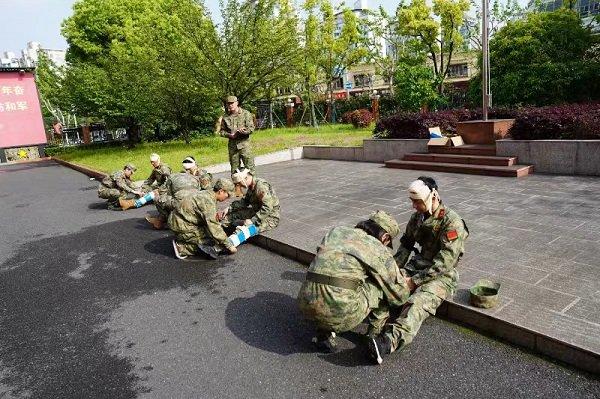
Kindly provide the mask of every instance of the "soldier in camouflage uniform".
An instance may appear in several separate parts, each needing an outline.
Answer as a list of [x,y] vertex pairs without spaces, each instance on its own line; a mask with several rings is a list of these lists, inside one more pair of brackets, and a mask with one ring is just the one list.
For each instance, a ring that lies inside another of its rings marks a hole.
[[[421,177],[409,185],[409,196],[416,211],[409,220],[404,234],[400,240],[401,246],[394,257],[401,268],[410,278],[409,284],[414,292],[403,307],[399,316],[386,325],[384,333],[370,342],[370,350],[372,357],[381,363],[383,356],[401,349],[412,341],[424,320],[434,314],[443,301],[453,295],[457,287],[458,273],[455,268],[464,251],[464,244],[469,234],[467,226],[458,214],[443,204],[438,194],[436,181],[429,177]],[[420,252],[413,247],[416,242],[421,246]],[[416,254],[409,260],[412,251]]]
[[119,204],[119,199],[131,199],[143,195],[143,192],[135,187],[131,179],[132,176],[136,169],[135,165],[128,163],[130,164],[125,165],[123,170],[114,172],[110,175],[105,177],[101,182],[98,188],[98,197],[104,199],[108,199],[108,209],[115,210],[123,210]]
[[383,327],[386,319],[381,316],[389,313],[389,308],[400,308],[406,301],[410,294],[405,277],[400,271],[390,250],[392,239],[399,234],[399,226],[391,216],[382,211],[377,211],[367,220],[359,223],[356,227],[335,227],[328,232],[317,249],[317,253],[308,270],[306,281],[302,284],[298,297],[299,307],[307,319],[315,323],[317,328],[317,335],[313,340],[322,351],[333,351],[335,347],[335,333],[349,331],[358,326],[365,318],[369,317],[369,334],[375,336]]
[[254,158],[251,152],[249,136],[255,129],[253,117],[251,113],[238,106],[237,96],[229,96],[226,98],[227,108],[227,113],[221,120],[221,125],[218,131],[220,136],[229,138],[228,150],[229,152],[229,159],[232,175],[235,170],[240,168],[240,159],[243,163],[245,168],[249,169],[254,176],[255,172]]
[[201,246],[217,246],[221,251],[226,250],[230,253],[234,253],[238,250],[228,242],[226,234],[216,217],[217,211],[217,202],[221,202],[229,198],[233,194],[234,184],[226,179],[217,179],[212,190],[191,190],[189,195],[180,200],[169,216],[168,220],[169,226],[176,236],[172,243],[177,258],[184,259],[188,256],[203,252]]
[[190,156],[184,159],[182,164],[185,171],[180,173],[171,174],[164,184],[158,188],[158,195],[155,200],[155,204],[159,214],[157,218],[146,216],[146,220],[153,225],[154,229],[163,229],[170,213],[174,208],[177,202],[194,190],[208,190],[212,189],[212,175],[202,169],[198,168],[194,158]]
[[143,182],[141,191],[142,190],[145,194],[137,200],[129,199],[120,199],[119,203],[123,210],[127,210],[131,208],[139,208],[150,202],[153,202],[158,195],[158,188],[164,184],[171,173],[171,169],[168,165],[161,163],[159,154],[154,153],[150,155],[150,162],[153,168],[149,177]]
[[171,168],[166,164],[162,163],[158,154],[154,153],[150,155],[150,161],[153,167],[152,171],[148,178],[143,182],[142,188],[144,192],[148,192],[158,188],[164,184],[171,173]]
[[274,229],[278,225],[280,218],[280,209],[279,200],[272,186],[264,179],[254,177],[248,169],[238,170],[231,176],[236,187],[236,191],[246,190],[245,195],[239,200],[233,202],[228,208],[223,211],[219,212],[218,218],[226,228],[232,229],[236,226],[247,225],[255,225],[259,233],[268,231]]

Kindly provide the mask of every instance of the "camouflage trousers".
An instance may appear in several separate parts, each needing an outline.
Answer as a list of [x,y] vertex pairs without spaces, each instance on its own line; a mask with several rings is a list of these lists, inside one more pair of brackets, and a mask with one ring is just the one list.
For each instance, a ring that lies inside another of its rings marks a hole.
[[170,204],[169,201],[162,201],[160,196],[154,199],[155,206],[159,214],[160,219],[165,221],[167,220],[169,215],[173,208]]
[[201,226],[197,231],[193,231],[182,233],[176,233],[176,241],[180,246],[180,254],[186,256],[191,256],[195,255],[199,253],[198,246],[199,244],[204,245],[215,245],[215,242]]
[[390,338],[392,345],[392,351],[400,350],[405,346],[411,343],[418,332],[423,322],[431,315],[435,315],[437,309],[442,303],[446,299],[450,298],[454,293],[456,289],[458,278],[458,273],[455,269],[451,275],[439,278],[428,282],[418,287],[402,308],[399,315],[392,316],[392,321],[385,324],[390,317],[390,313],[383,310],[373,312],[372,316],[373,320],[372,325],[376,326],[376,329],[383,329],[385,334]]
[[[366,279],[356,291],[348,290],[306,280],[301,287],[298,297],[299,308],[307,319],[315,323],[317,330],[339,333],[352,330],[365,320],[373,311],[377,311],[381,314],[389,313],[387,302],[383,298],[383,294],[380,288]],[[386,320],[381,323],[382,327]]]
[[[253,218],[256,213],[253,209],[249,208],[239,209],[230,212],[226,216],[221,222],[222,226],[228,231],[230,230],[234,230],[236,225],[243,224],[244,220]],[[263,233],[271,230],[277,227],[279,222],[279,218],[273,217],[268,217],[261,221],[257,226],[259,233]]]
[[108,204],[118,204],[118,199],[132,199],[136,198],[135,194],[131,193],[127,193],[115,188],[109,188],[105,186],[100,185],[98,189],[98,196],[99,198],[108,200]]
[[249,169],[253,176],[256,176],[255,169],[254,158],[251,151],[250,144],[249,140],[239,141],[233,140],[229,140],[228,147],[229,156],[229,160],[231,168],[232,175],[236,169],[240,168],[242,161],[245,168]]

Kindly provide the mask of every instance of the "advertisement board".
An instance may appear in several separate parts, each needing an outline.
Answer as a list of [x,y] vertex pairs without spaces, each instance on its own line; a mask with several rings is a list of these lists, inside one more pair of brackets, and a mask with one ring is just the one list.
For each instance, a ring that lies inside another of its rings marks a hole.
[[0,148],[18,147],[43,144],[47,143],[42,117],[40,105],[33,72],[29,71],[0,71]]

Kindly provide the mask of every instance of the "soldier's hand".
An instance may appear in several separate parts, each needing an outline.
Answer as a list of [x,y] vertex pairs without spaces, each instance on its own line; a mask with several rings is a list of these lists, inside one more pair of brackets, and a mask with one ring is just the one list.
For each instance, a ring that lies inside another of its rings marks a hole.
[[237,252],[237,248],[233,246],[227,248],[230,253],[233,254]]
[[159,191],[160,190],[157,189],[153,190],[153,193],[155,197],[158,197],[159,195]]
[[235,139],[236,137],[236,133],[230,133],[226,136],[230,139]]
[[405,281],[411,293],[417,288],[416,284],[414,282],[411,277],[404,277]]
[[247,226],[251,225],[254,223],[250,220],[252,219],[248,219],[244,220],[244,225]]

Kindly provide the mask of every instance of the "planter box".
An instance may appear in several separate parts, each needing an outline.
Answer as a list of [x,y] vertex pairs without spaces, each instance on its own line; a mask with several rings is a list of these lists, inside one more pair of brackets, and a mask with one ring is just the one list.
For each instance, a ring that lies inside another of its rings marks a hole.
[[303,146],[303,158],[314,159],[340,160],[347,161],[364,161],[364,156],[363,147],[344,147],[311,145],[311,146]]
[[494,144],[496,140],[500,140],[505,138],[509,130],[512,126],[514,122],[514,119],[492,119],[486,121],[480,120],[460,122],[456,125],[457,132],[463,139],[465,144]]
[[534,166],[535,172],[541,173],[575,175],[583,175],[600,176],[600,140],[497,140],[496,145],[497,156],[517,156],[519,164],[530,164]]

